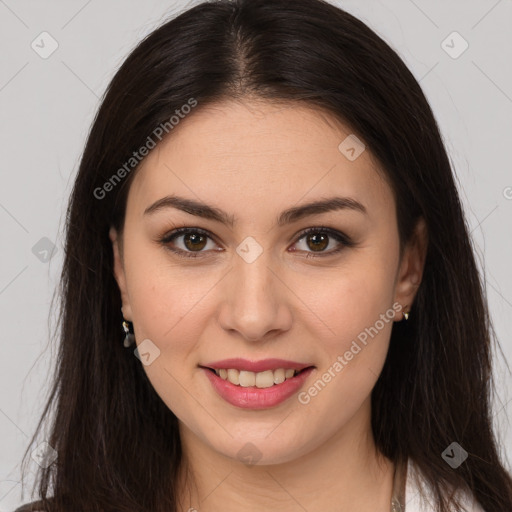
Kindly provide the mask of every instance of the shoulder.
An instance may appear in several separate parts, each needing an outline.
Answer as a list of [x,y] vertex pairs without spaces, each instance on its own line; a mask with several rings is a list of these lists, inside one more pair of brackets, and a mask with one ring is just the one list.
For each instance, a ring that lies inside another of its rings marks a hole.
[[28,503],[21,506],[14,511],[15,512],[44,512],[42,501],[33,501],[35,502]]
[[[433,512],[435,509],[433,497],[421,473],[414,463],[409,459],[408,463],[405,496],[405,508],[406,512]],[[460,499],[461,504],[464,508],[465,512],[485,512],[476,501],[471,493],[465,492],[459,492],[458,496]]]

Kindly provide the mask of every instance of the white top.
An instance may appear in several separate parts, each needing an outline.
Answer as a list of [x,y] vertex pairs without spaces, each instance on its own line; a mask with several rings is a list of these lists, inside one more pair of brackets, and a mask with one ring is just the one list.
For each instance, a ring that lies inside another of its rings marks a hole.
[[[405,500],[405,512],[434,512],[435,510],[432,494],[428,488],[426,483],[418,469],[410,459],[409,459],[406,483]],[[485,512],[477,503],[472,495],[464,493],[461,500],[461,504],[464,508],[465,512]],[[427,489],[426,495],[428,499],[428,503],[420,494],[420,485],[422,489]]]

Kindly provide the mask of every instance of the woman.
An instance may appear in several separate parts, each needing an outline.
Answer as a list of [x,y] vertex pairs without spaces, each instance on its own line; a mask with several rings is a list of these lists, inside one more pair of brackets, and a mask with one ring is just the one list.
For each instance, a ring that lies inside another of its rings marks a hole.
[[491,339],[487,308],[450,165],[434,117],[418,84],[396,53],[366,25],[338,8],[318,0],[203,2],[153,32],[133,51],[112,80],[89,135],[69,205],[62,285],[62,328],[58,372],[43,418],[55,407],[56,414],[48,442],[58,455],[52,464],[41,464],[39,502],[18,510],[84,511],[359,510],[503,512],[512,509],[512,480],[500,460],[492,429],[490,406]]

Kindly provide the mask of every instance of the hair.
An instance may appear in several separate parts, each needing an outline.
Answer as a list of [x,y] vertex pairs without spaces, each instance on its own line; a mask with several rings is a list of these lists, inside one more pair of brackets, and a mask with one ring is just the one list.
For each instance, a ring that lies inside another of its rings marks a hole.
[[[421,471],[435,496],[437,511],[446,512],[459,505],[448,489],[471,491],[486,512],[512,511],[512,479],[500,459],[499,447],[493,431],[490,403],[495,390],[492,378],[493,331],[484,292],[452,170],[434,115],[416,79],[393,49],[360,20],[323,0],[220,0],[199,4],[160,26],[140,42],[122,64],[106,90],[87,139],[66,213],[65,254],[59,290],[59,343],[54,379],[32,442],[54,408],[48,442],[59,454],[53,465],[39,469],[36,485],[40,500],[32,510],[63,511],[177,511],[177,482],[182,455],[177,418],[157,395],[137,358],[123,347],[121,297],[113,272],[113,253],[108,231],[112,225],[122,234],[128,190],[138,167],[110,187],[103,187],[158,127],[166,124],[177,109],[195,99],[199,107],[221,101],[249,98],[306,105],[327,112],[363,141],[382,168],[396,199],[398,229],[401,245],[410,239],[419,218],[425,219],[429,237],[423,277],[407,323],[394,323],[385,365],[372,393],[372,428],[377,449],[397,464],[411,459]],[[465,462],[454,471],[440,455],[455,440],[470,454]],[[110,189],[101,200],[94,191]]]

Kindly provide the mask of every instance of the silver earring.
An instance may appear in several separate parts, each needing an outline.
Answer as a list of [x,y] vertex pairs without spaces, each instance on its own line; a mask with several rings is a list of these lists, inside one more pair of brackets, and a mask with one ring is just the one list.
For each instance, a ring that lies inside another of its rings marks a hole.
[[132,322],[128,321],[123,318],[123,321],[122,326],[124,330],[125,334],[124,345],[125,348],[128,348],[135,343],[135,338],[133,330],[133,326]]

